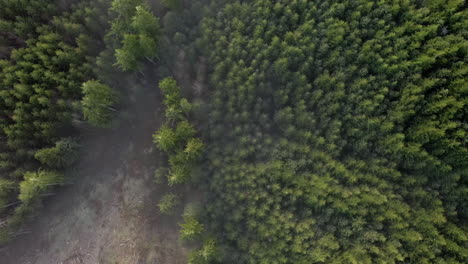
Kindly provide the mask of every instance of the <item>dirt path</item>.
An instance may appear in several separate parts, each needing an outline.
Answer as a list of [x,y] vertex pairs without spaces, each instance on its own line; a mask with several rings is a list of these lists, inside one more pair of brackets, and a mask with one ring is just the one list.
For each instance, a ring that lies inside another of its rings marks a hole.
[[134,103],[129,107],[127,120],[111,131],[95,133],[85,140],[83,158],[77,166],[74,184],[61,188],[56,195],[48,199],[44,208],[33,222],[27,228],[31,233],[18,237],[7,247],[0,252],[0,264],[99,264],[171,264],[186,263],[186,250],[178,238],[178,223],[180,219],[158,214],[156,203],[166,187],[154,185],[153,180],[153,172],[159,161],[159,154],[153,147],[151,135],[161,123],[158,110],[160,100],[155,83],[134,85],[138,93],[130,100]]

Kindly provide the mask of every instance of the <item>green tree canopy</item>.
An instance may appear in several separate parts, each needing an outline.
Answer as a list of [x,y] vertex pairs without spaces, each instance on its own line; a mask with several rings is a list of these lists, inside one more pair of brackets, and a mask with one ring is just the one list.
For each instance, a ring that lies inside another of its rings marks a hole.
[[86,82],[82,84],[83,98],[81,104],[83,108],[83,114],[85,119],[91,124],[97,127],[110,127],[112,123],[112,111],[117,111],[111,107],[117,102],[117,95],[110,87],[95,80],[91,80]]
[[175,149],[177,145],[177,138],[175,133],[173,129],[166,125],[163,125],[153,136],[153,141],[157,144],[158,148],[162,150],[162,151],[169,152],[175,150]]
[[158,35],[160,34],[160,30],[159,19],[150,12],[147,7],[142,5],[138,5],[136,9],[135,15],[131,18],[131,26],[133,30],[140,35],[145,35],[151,38],[158,39]]
[[189,215],[185,215],[184,218],[184,222],[180,224],[179,224],[181,228],[180,233],[182,239],[187,240],[193,240],[199,238],[204,231],[204,226],[197,220],[195,216]]
[[40,170],[36,172],[26,172],[24,175],[24,181],[22,181],[20,185],[20,189],[19,200],[24,204],[31,204],[39,202],[41,200],[40,196],[44,194],[54,186],[62,184],[63,180],[63,176],[61,173],[54,171],[50,171]]
[[[157,56],[157,51],[160,32],[159,19],[152,14],[147,6],[142,4],[136,6],[136,1],[120,1],[116,0],[113,4],[113,9],[120,10],[117,17],[112,23],[112,33],[121,39],[120,48],[115,49],[116,65],[125,71],[136,70],[140,70],[142,66],[142,60],[145,59],[151,61]],[[129,7],[133,5],[133,9]]]
[[70,138],[63,138],[55,143],[55,146],[38,150],[33,156],[43,164],[51,168],[65,168],[73,164],[77,160],[78,156],[79,144],[74,139]]
[[[209,119],[201,132],[206,139],[204,171],[209,192],[206,227],[216,235],[226,254],[222,263],[468,263],[468,224],[467,168],[468,152],[466,91],[468,76],[468,14],[465,1],[371,1],[367,0],[339,1],[272,0],[252,1],[232,1],[213,2],[201,23],[202,37],[196,41],[203,50],[209,69]],[[166,18],[175,21],[174,16]]]

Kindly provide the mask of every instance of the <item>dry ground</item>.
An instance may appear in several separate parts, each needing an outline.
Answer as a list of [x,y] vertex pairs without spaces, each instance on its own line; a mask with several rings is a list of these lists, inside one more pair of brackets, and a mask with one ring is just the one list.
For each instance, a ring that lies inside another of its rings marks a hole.
[[57,194],[45,201],[46,206],[26,228],[31,233],[17,237],[7,248],[0,250],[0,264],[6,264],[118,264],[171,264],[186,263],[186,249],[178,238],[179,213],[172,217],[159,215],[156,204],[159,198],[168,188],[153,183],[153,171],[160,164],[161,155],[153,146],[151,135],[161,123],[160,99],[156,83],[133,84],[135,91],[130,99],[131,104],[126,113],[127,118],[114,130],[89,132],[84,140],[83,157],[75,169],[74,183],[58,190]]

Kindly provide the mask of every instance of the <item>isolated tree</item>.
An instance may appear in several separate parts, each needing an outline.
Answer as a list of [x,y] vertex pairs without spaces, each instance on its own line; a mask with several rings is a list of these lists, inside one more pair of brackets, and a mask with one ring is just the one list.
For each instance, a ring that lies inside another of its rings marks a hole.
[[91,124],[97,127],[101,127],[106,128],[111,126],[112,118],[112,112],[117,111],[112,107],[117,101],[117,95],[110,87],[95,80],[91,80],[83,83],[82,88],[83,94],[83,98],[81,102],[83,109],[83,114],[86,120]]

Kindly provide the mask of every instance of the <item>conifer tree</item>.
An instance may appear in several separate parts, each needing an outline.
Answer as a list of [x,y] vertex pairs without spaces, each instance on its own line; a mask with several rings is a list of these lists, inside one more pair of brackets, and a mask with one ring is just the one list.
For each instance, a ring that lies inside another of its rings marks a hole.
[[97,127],[110,127],[112,123],[112,113],[118,111],[112,107],[117,101],[117,96],[113,90],[110,87],[95,80],[91,80],[86,82],[82,84],[83,98],[81,104],[83,108],[83,114],[85,119],[91,124]]

